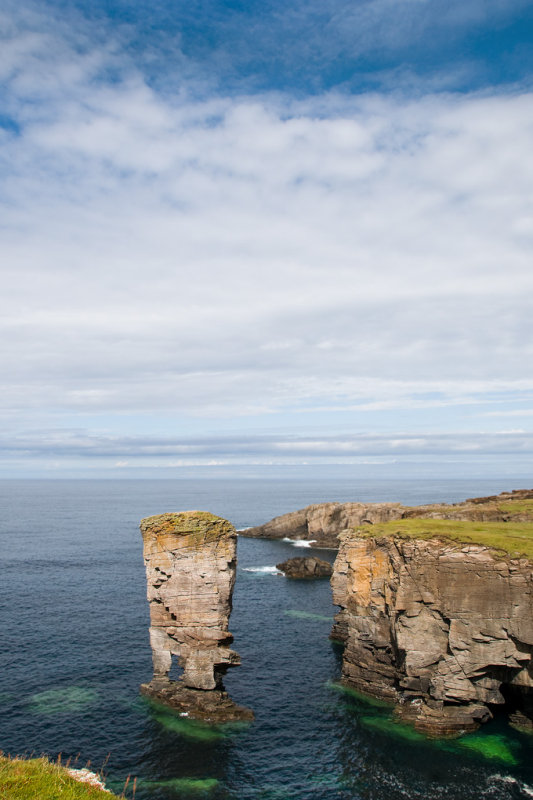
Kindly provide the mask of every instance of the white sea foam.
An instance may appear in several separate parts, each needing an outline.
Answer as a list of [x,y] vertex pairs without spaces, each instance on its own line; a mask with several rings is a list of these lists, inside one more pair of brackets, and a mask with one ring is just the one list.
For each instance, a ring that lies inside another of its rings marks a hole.
[[254,573],[271,574],[283,574],[274,566],[262,566],[258,567],[241,568],[245,571]]
[[296,547],[301,547],[308,548],[315,544],[315,540],[294,540],[286,537],[281,541],[287,542],[292,544]]
[[249,530],[251,526],[247,526],[249,527],[244,527],[236,529],[237,534],[238,533],[243,532]]

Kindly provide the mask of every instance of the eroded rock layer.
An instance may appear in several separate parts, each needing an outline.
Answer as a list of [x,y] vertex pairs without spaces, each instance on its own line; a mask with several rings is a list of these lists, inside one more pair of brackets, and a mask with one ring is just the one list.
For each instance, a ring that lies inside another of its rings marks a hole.
[[533,563],[527,559],[501,555],[481,545],[464,545],[433,539],[404,539],[394,535],[378,538],[347,530],[340,538],[340,547],[332,579],[333,601],[341,607],[331,636],[344,642],[343,682],[363,692],[396,702],[399,715],[414,722],[416,728],[433,735],[456,735],[474,728],[491,717],[491,708],[498,705],[505,707],[514,722],[526,727],[533,725]]
[[533,520],[533,490],[516,490],[495,496],[476,498],[453,504],[432,504],[420,506],[408,507],[398,503],[361,503],[355,502],[314,504],[303,509],[279,516],[260,526],[250,528],[242,532],[243,536],[280,539],[311,540],[319,547],[338,548],[338,535],[348,528],[354,528],[364,524],[370,525],[399,519],[415,517],[480,521],[524,521]]
[[[177,708],[191,716],[207,719],[224,719],[250,718],[251,712],[235,705],[223,690],[222,677],[228,667],[240,665],[240,657],[229,646],[233,639],[228,627],[236,568],[236,531],[229,522],[206,512],[191,511],[180,513],[167,513],[143,519],[141,525],[147,580],[147,595],[150,607],[150,641],[152,649],[154,674],[151,682],[140,687],[142,692]],[[174,655],[183,671],[180,681],[172,681],[168,678]]]

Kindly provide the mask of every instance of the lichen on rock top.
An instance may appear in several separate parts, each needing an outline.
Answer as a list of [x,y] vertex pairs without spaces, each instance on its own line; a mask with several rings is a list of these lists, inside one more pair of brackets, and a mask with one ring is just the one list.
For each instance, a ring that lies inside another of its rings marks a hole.
[[[233,540],[236,536],[235,528],[228,521],[209,512],[199,511],[187,511],[185,512],[170,512],[145,518],[141,521],[140,526],[145,544],[145,548],[151,542],[155,548],[154,553],[163,546],[176,549],[186,547],[200,547],[209,542],[214,542],[229,538]],[[171,538],[175,536],[175,541]]]

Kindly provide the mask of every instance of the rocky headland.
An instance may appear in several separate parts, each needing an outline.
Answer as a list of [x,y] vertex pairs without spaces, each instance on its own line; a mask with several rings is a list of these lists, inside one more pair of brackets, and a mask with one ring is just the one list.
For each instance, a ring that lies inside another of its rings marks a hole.
[[[487,522],[479,533],[486,543],[464,544],[451,538],[458,533],[454,522],[444,525],[420,521],[415,532],[391,522],[372,533],[360,529],[343,533],[332,579],[333,602],[341,607],[331,636],[344,643],[342,682],[365,693],[397,703],[397,716],[412,721],[417,729],[436,736],[454,735],[473,730],[492,717],[495,707],[505,708],[514,723],[525,728],[533,726],[533,559],[520,555],[520,537],[510,539],[515,555],[495,547],[490,535],[500,538],[502,525]],[[533,524],[528,523],[530,537],[533,542]]]
[[[153,677],[150,683],[141,685],[142,693],[177,710],[184,715],[212,722],[254,719],[251,711],[235,704],[224,689],[222,678],[228,667],[240,665],[239,655],[230,648],[233,638],[228,627],[236,569],[236,531],[229,522],[207,512],[191,511],[180,513],[168,513],[142,519],[141,526],[147,581],[147,593],[150,609],[150,638],[153,660]],[[184,672],[179,680],[172,680],[168,677],[175,656]]]
[[396,503],[323,503],[279,517],[264,525],[247,531],[244,535],[313,540],[318,546],[339,548],[332,577],[333,601],[339,607],[331,637],[344,644],[342,682],[349,687],[396,704],[396,714],[431,736],[454,736],[476,729],[499,709],[505,711],[513,725],[533,731],[533,490],[519,490],[489,497],[473,498],[457,504],[432,504],[410,508]]
[[317,547],[338,549],[339,545],[338,536],[344,530],[361,526],[414,517],[479,521],[519,522],[533,520],[533,503],[526,502],[533,499],[533,490],[516,490],[498,495],[468,499],[461,503],[449,504],[442,503],[417,506],[405,506],[399,503],[361,503],[357,502],[313,504],[305,508],[279,516],[264,524],[244,530],[241,535],[249,537],[302,540],[312,541]]

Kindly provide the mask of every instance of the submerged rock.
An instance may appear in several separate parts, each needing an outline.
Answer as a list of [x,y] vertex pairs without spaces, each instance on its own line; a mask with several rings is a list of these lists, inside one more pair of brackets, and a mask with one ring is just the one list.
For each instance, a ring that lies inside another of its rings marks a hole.
[[[150,606],[150,641],[152,649],[154,673],[152,681],[141,688],[142,693],[198,718],[216,721],[254,718],[251,711],[235,705],[224,690],[222,678],[228,667],[240,665],[239,655],[229,647],[233,639],[228,627],[236,568],[236,531],[229,522],[206,512],[191,511],[179,513],[168,513],[143,519],[141,523],[147,579],[147,595]],[[174,655],[183,670],[182,679],[175,681],[168,679]]]
[[252,710],[236,704],[224,689],[216,689],[205,691],[192,689],[183,685],[181,681],[164,679],[154,680],[147,684],[143,684],[140,689],[143,695],[158,702],[163,703],[179,711],[182,716],[215,724],[238,721],[251,721],[255,718]]
[[332,579],[334,603],[341,606],[331,637],[344,641],[343,683],[370,695],[396,702],[398,716],[413,723],[419,731],[436,736],[456,735],[474,730],[491,717],[491,706],[504,705],[516,725],[532,726],[533,714],[533,562],[526,558],[514,558],[479,544],[464,544],[432,538],[403,538],[398,535],[372,536],[363,530],[344,532]]
[[295,557],[276,565],[276,568],[285,574],[288,578],[303,579],[314,579],[332,576],[332,566],[329,562],[311,556],[309,557]]

